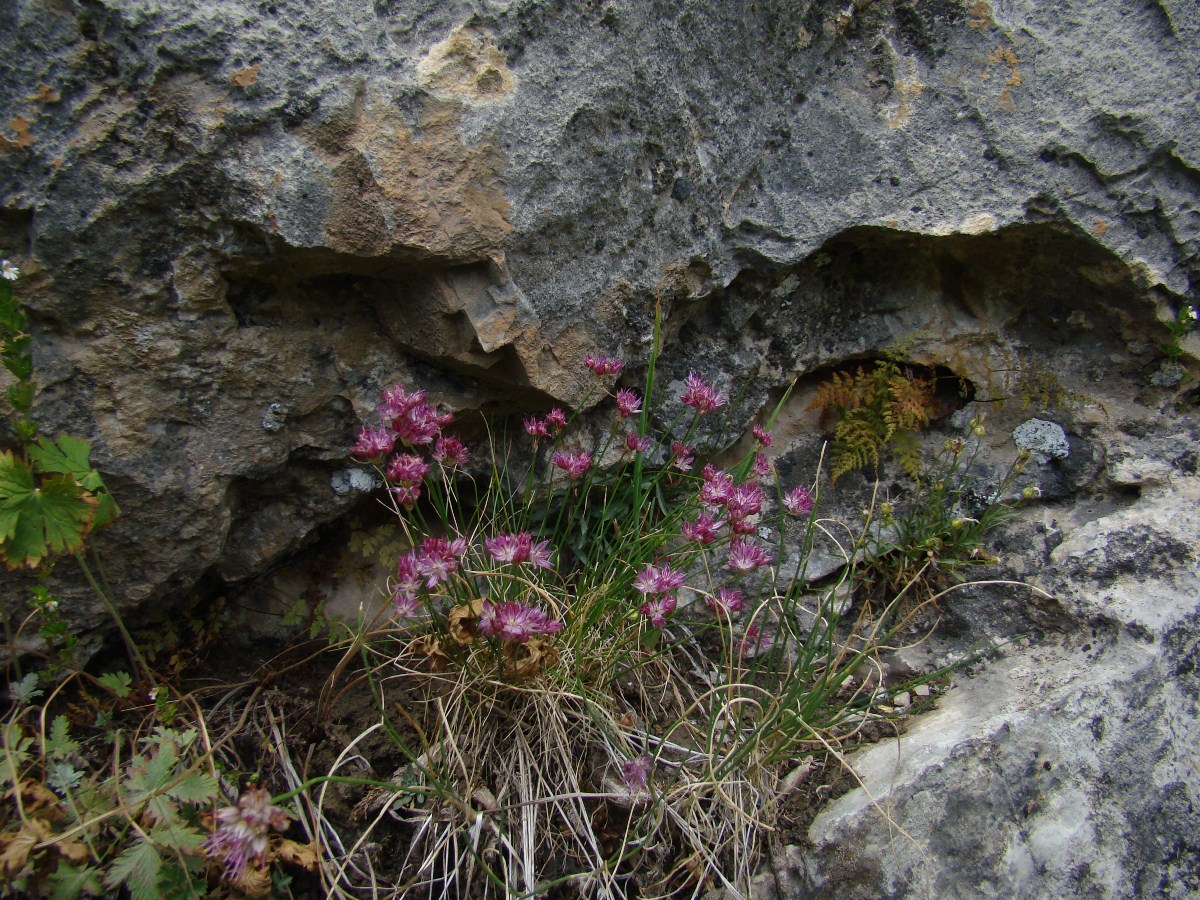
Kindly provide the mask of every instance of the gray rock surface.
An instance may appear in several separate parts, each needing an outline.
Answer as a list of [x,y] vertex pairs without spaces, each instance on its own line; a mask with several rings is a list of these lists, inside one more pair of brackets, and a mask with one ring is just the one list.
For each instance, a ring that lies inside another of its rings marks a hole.
[[[1001,473],[1016,451],[1006,436],[1036,412],[1069,430],[1071,455],[1035,463],[1014,487],[1042,497],[1005,555],[1008,575],[1038,579],[1062,604],[1049,609],[1011,592],[948,607],[961,646],[1027,632],[1029,640],[960,685],[900,742],[859,759],[872,793],[905,831],[888,830],[862,795],[848,795],[813,826],[811,851],[793,847],[788,877],[808,891],[864,896],[1184,896],[1197,876],[1194,768],[1195,534],[1195,335],[1184,341],[1180,380],[1160,378],[1166,322],[1194,295],[1200,264],[1200,7],[1190,0],[782,0],[776,3],[603,0],[6,0],[0,11],[0,252],[17,262],[31,315],[40,422],[86,438],[126,516],[95,539],[127,613],[253,589],[366,501],[344,455],[383,385],[409,380],[454,409],[506,415],[583,402],[586,352],[625,356],[631,384],[645,362],[656,302],[665,310],[664,385],[696,369],[736,399],[710,437],[730,440],[799,377],[776,434],[783,477],[810,479],[823,438],[812,390],[833,368],[876,358],[897,343],[945,385],[945,421],[987,417],[989,471]],[[72,620],[103,635],[107,619],[65,564],[57,572]],[[826,499],[852,513],[868,491],[850,475]]]

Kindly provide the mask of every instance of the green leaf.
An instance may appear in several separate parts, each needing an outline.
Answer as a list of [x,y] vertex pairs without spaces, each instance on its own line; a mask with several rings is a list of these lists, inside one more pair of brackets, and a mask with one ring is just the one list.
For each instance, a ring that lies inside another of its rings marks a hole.
[[54,442],[42,436],[28,451],[30,459],[40,471],[70,475],[88,492],[96,497],[98,506],[95,516],[94,527],[102,527],[110,523],[119,515],[119,509],[107,489],[100,474],[90,463],[90,446],[87,441],[70,435],[62,434]]
[[77,868],[60,860],[57,870],[50,876],[51,900],[71,900],[83,896],[96,896],[102,892],[103,887],[99,877],[100,871],[94,867]]
[[158,900],[157,882],[162,861],[154,845],[140,839],[114,859],[109,867],[104,883],[107,888],[118,888],[122,883],[126,885],[133,900]]
[[44,692],[37,688],[38,677],[36,673],[30,671],[19,681],[9,683],[9,692],[12,699],[19,704],[27,704],[38,697],[42,696]]
[[34,567],[50,554],[73,552],[82,548],[84,536],[92,525],[98,504],[95,497],[85,492],[70,475],[54,475],[36,483],[28,465],[7,450],[0,454],[0,554],[11,569],[23,565]]
[[215,780],[210,774],[202,772],[192,772],[187,775],[177,784],[166,791],[168,795],[178,801],[190,803],[204,803],[218,795],[218,786]]
[[60,759],[78,750],[80,746],[78,742],[72,739],[69,732],[69,724],[67,718],[60,714],[53,719],[50,734],[45,744],[45,752],[51,759]]
[[54,765],[48,773],[47,782],[51,788],[64,796],[78,787],[84,773],[77,769],[70,762],[60,761]]
[[171,825],[153,828],[148,835],[156,845],[190,854],[198,850],[206,839],[206,835],[200,833],[194,829],[182,824],[171,824]]
[[132,679],[129,673],[121,671],[119,672],[105,673],[98,678],[99,683],[113,693],[119,698],[123,699],[127,698],[131,694],[132,684]]

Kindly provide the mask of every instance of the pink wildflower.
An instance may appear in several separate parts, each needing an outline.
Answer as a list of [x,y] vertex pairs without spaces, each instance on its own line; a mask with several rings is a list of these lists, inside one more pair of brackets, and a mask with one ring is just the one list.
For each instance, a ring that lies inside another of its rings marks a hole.
[[736,535],[750,536],[757,533],[758,529],[756,521],[745,518],[737,518],[731,517],[729,523],[731,532]]
[[533,544],[530,550],[528,562],[535,568],[550,569],[553,567],[552,552],[549,541],[543,540]]
[[393,588],[392,596],[397,618],[404,619],[412,619],[416,617],[420,607],[417,596],[399,585]]
[[659,594],[651,597],[640,607],[640,612],[649,618],[651,625],[657,628],[662,628],[666,623],[666,617],[676,609],[676,598],[671,594]]
[[479,622],[479,630],[482,635],[497,637],[504,641],[524,643],[536,634],[553,634],[563,627],[562,623],[553,619],[540,608],[519,602],[508,602],[494,603],[485,600]]
[[648,783],[649,776],[653,766],[653,760],[650,755],[644,754],[622,763],[622,781],[627,789],[631,792],[637,792],[645,789]]
[[752,433],[756,441],[763,447],[771,447],[772,443],[772,436],[770,432],[758,424],[752,425]]
[[623,420],[628,418],[632,415],[641,412],[641,399],[634,391],[622,388],[617,390],[615,397],[619,417]]
[[203,850],[209,858],[225,862],[223,876],[227,881],[236,881],[242,878],[250,866],[261,867],[264,863],[271,829],[281,830],[287,827],[290,820],[285,812],[271,803],[271,797],[265,789],[255,788],[246,791],[238,798],[237,805],[220,809],[213,816],[218,828],[204,841]]
[[545,437],[550,437],[549,429],[546,422],[531,416],[524,419],[523,425],[526,432],[536,440]]
[[718,521],[709,513],[700,513],[696,519],[685,522],[681,528],[681,536],[686,540],[704,544],[711,543],[716,540],[718,529],[724,525],[724,521]]
[[647,566],[634,578],[634,587],[641,593],[648,595],[664,593],[676,589],[684,584],[686,576],[681,572],[673,571],[667,563],[658,568],[652,564]]
[[566,427],[567,423],[567,418],[565,413],[561,408],[555,407],[548,412],[545,418],[546,425],[553,428],[557,431],[560,431]]
[[771,472],[771,466],[766,456],[762,453],[756,453],[754,459],[752,466],[752,474],[757,478],[766,478]]
[[421,484],[402,484],[388,488],[394,498],[397,505],[407,510],[411,510],[415,506],[421,495]]
[[772,557],[760,547],[740,537],[731,541],[728,547],[727,567],[732,571],[741,574],[746,574],[761,566],[767,565],[772,562]]
[[584,476],[591,464],[591,456],[589,452],[585,451],[574,453],[559,451],[553,455],[552,463],[565,472],[572,481]]
[[720,617],[727,617],[741,611],[745,605],[745,598],[743,592],[734,589],[724,587],[719,589],[714,596],[706,597],[706,602],[713,611]]
[[787,512],[793,515],[806,515],[811,512],[814,504],[810,493],[803,485],[799,485],[783,496],[782,502]]
[[774,643],[775,637],[773,633],[761,630],[757,625],[750,625],[746,629],[743,637],[738,644],[738,655],[749,658],[755,657],[769,651]]
[[694,458],[694,450],[681,442],[676,441],[672,443],[672,465],[681,472],[688,472],[692,469]]
[[733,496],[734,484],[732,476],[725,472],[714,468],[710,463],[703,468],[702,475],[704,482],[700,494],[701,503],[710,507],[718,507],[724,505]]
[[520,532],[515,534],[501,533],[484,540],[485,547],[497,564],[515,564],[527,561],[532,547],[532,535],[527,532]]
[[601,376],[618,374],[623,369],[623,362],[619,359],[602,356],[593,356],[589,355],[585,357],[585,364],[596,376]]
[[426,587],[433,588],[439,584],[448,581],[450,575],[457,571],[459,564],[459,559],[466,549],[466,541],[462,537],[452,540],[436,537],[427,537],[422,541],[417,562],[417,570],[423,578]]
[[641,437],[636,434],[631,432],[626,435],[625,440],[625,446],[627,450],[636,453],[644,453],[651,449],[653,445],[653,441],[649,438]]
[[396,439],[394,434],[382,427],[365,427],[360,430],[357,442],[351,449],[351,453],[361,459],[369,461],[380,461],[392,451]]
[[709,414],[724,405],[727,401],[723,393],[712,388],[696,372],[692,371],[687,375],[685,392],[681,396],[681,401],[684,405],[692,407],[701,415]]
[[391,461],[386,473],[388,480],[396,484],[411,485],[419,484],[431,468],[421,457],[410,454],[397,454]]
[[419,559],[416,553],[409,552],[402,555],[398,561],[394,593],[401,592],[415,596],[417,592],[423,585],[423,579],[420,573]]
[[726,502],[726,508],[731,518],[736,519],[742,519],[761,512],[763,497],[761,489],[757,484],[750,482],[733,487]]
[[460,439],[450,436],[443,436],[436,439],[435,447],[431,454],[432,458],[443,466],[450,467],[461,467],[466,465],[470,457],[469,452]]

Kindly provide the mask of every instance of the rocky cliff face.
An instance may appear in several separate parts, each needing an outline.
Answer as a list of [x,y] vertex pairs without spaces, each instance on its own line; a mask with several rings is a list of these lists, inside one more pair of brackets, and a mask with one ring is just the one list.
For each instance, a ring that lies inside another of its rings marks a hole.
[[[131,609],[242,587],[294,556],[361,500],[342,475],[344,452],[384,384],[408,379],[458,409],[514,413],[582,399],[585,352],[613,352],[643,362],[655,300],[667,309],[667,378],[698,368],[725,389],[748,382],[729,424],[736,433],[783,385],[906,339],[913,358],[969,380],[979,406],[1031,383],[1010,374],[1045,371],[1081,402],[1051,411],[1071,446],[1029,475],[1047,502],[1027,515],[1044,537],[1014,547],[1011,573],[1037,579],[1065,605],[1064,636],[1023,646],[973,684],[986,700],[955,700],[900,743],[905,775],[867,783],[916,841],[901,840],[856,793],[816,825],[804,867],[809,890],[943,896],[1054,892],[1184,895],[1200,869],[1193,833],[1195,709],[1196,541],[1186,519],[1196,474],[1194,382],[1160,368],[1165,319],[1191,300],[1200,264],[1200,127],[1197,122],[1200,9],[1185,0],[1032,3],[953,0],[790,0],[766,3],[353,0],[176,2],[140,0],[13,0],[0,9],[0,253],[20,263],[32,322],[44,428],[86,436],[126,516],[99,540],[122,600]],[[1024,599],[963,604],[965,626],[990,635],[1044,625]],[[815,452],[817,423],[798,406],[790,446],[799,461]],[[1013,405],[992,412],[998,437],[1031,416]],[[82,591],[71,596],[81,629],[104,623]],[[972,872],[925,869],[966,853],[976,859]],[[1171,582],[1170,614],[1149,585]],[[999,811],[1013,779],[1025,793]]]

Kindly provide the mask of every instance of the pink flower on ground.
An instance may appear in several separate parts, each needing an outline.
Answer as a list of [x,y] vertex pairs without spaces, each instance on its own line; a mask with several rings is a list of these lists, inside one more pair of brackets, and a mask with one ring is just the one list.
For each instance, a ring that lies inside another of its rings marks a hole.
[[397,454],[391,461],[386,473],[389,481],[397,484],[412,485],[419,484],[431,468],[421,457],[410,454]]
[[657,628],[662,628],[666,623],[666,617],[676,609],[676,598],[671,594],[659,594],[648,598],[640,608],[640,612],[649,618],[651,624]]
[[552,463],[566,473],[571,480],[575,480],[583,476],[591,466],[591,456],[589,452],[570,453],[558,450],[553,456]]
[[563,627],[562,623],[552,618],[540,608],[515,601],[496,603],[485,601],[480,615],[479,626],[480,633],[486,636],[497,637],[506,642],[524,643],[534,636],[540,634],[553,634]]
[[648,595],[659,594],[673,590],[683,585],[686,577],[683,573],[672,570],[669,565],[665,564],[660,567],[649,564],[634,578],[634,586],[640,593]]
[[650,755],[644,754],[622,763],[622,781],[627,789],[631,792],[641,791],[646,788],[653,765],[653,760]]
[[745,605],[745,598],[743,592],[733,589],[724,587],[719,589],[714,596],[706,597],[706,602],[713,611],[720,617],[728,617],[741,611]]
[[633,433],[628,433],[625,438],[625,446],[627,450],[636,453],[644,453],[651,449],[653,445],[653,441],[648,438],[639,436]]
[[208,858],[224,862],[223,878],[235,882],[244,876],[249,866],[261,867],[264,863],[271,829],[282,830],[288,826],[290,818],[284,811],[271,803],[271,797],[265,789],[255,788],[248,790],[239,797],[237,805],[220,809],[212,816],[218,827],[205,841],[202,847]]
[[589,355],[585,357],[585,364],[596,376],[601,376],[618,374],[623,369],[623,362],[619,359],[602,356],[593,356]]
[[805,486],[801,485],[796,487],[783,496],[782,502],[787,512],[793,515],[806,515],[812,511],[814,503],[811,495]]
[[672,443],[672,465],[678,470],[682,472],[690,472],[693,466],[694,454],[694,450],[681,442],[676,441]]
[[523,425],[526,432],[536,440],[544,437],[546,438],[551,437],[547,423],[531,416],[524,419]]
[[461,467],[466,465],[470,457],[469,452],[461,440],[455,437],[445,436],[437,438],[434,449],[431,454],[432,458],[443,466],[450,467]]
[[690,371],[685,382],[686,388],[680,399],[682,403],[695,409],[701,415],[708,414],[725,405],[727,401],[723,393],[712,388],[695,371]]
[[363,427],[360,432],[356,444],[352,447],[350,452],[355,456],[367,461],[380,461],[392,451],[397,437],[384,427]]
[[758,424],[752,425],[752,433],[756,441],[763,447],[770,447],[772,444],[772,436],[770,432]]
[[738,538],[730,542],[728,549],[727,567],[732,571],[741,574],[746,574],[761,566],[767,565],[772,562],[772,557],[757,545],[750,543],[743,538]]
[[628,418],[632,415],[641,412],[641,399],[634,391],[622,388],[617,390],[615,397],[618,412],[618,416],[623,420]]
[[724,525],[724,521],[717,521],[714,516],[707,513],[700,513],[696,519],[685,522],[681,528],[681,536],[686,540],[704,544],[711,543],[716,540],[718,529]]
[[548,427],[553,427],[556,431],[560,431],[566,427],[567,423],[567,418],[565,413],[561,408],[555,407],[550,410],[545,417],[545,421]]

